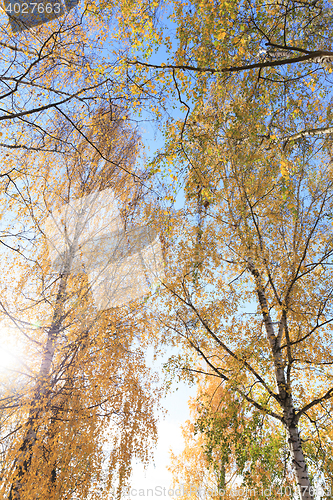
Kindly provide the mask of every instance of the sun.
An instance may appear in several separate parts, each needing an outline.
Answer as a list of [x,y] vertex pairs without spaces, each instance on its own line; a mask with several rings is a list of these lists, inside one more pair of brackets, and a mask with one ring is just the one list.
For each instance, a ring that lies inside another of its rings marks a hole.
[[24,354],[23,346],[18,337],[10,328],[1,326],[0,329],[0,372],[19,371],[22,366]]
[[15,357],[12,352],[1,344],[0,345],[0,371],[7,370],[14,367],[16,365],[17,361]]

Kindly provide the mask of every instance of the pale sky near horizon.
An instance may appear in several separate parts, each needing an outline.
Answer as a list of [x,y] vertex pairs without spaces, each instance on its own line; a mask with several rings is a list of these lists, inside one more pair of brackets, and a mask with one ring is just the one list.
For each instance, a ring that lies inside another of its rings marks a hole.
[[[174,383],[171,391],[161,400],[161,406],[168,411],[165,417],[161,416],[158,425],[158,442],[154,452],[154,461],[150,463],[146,471],[141,463],[133,463],[133,472],[131,480],[130,494],[123,497],[127,499],[135,500],[136,496],[143,498],[155,498],[176,499],[176,496],[164,495],[162,491],[164,487],[167,491],[172,488],[172,474],[166,469],[170,464],[170,449],[176,454],[182,452],[184,445],[182,434],[181,427],[190,417],[188,403],[189,399],[195,397],[197,392],[196,386],[190,386],[183,382]],[[153,363],[147,360],[148,364],[154,370],[159,372],[162,380],[162,364],[166,361],[167,357],[163,356],[154,361]],[[175,349],[173,349],[165,353],[169,356],[175,353]],[[139,495],[139,489],[144,490],[145,495]],[[147,496],[147,489],[153,489],[154,495],[150,492]]]

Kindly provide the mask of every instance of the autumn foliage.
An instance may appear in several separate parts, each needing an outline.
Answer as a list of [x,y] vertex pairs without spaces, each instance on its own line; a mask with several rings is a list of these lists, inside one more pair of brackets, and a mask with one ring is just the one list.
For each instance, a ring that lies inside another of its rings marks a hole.
[[[141,0],[134,2],[84,2],[64,16],[27,31],[13,33],[5,22],[2,26],[1,51],[1,196],[2,248],[1,303],[3,324],[12,325],[27,350],[24,371],[2,386],[2,495],[13,500],[33,498],[104,498],[116,483],[118,497],[130,476],[131,459],[135,456],[147,461],[156,432],[153,407],[158,397],[144,361],[145,343],[178,346],[179,355],[168,363],[169,374],[199,378],[198,400],[192,402],[193,422],[186,427],[186,447],[181,459],[173,458],[175,481],[191,481],[223,488],[225,498],[232,497],[232,483],[249,487],[257,498],[267,498],[265,487],[269,484],[272,498],[286,498],[287,487],[302,499],[329,498],[332,485],[332,254],[333,250],[332,105],[332,6],[330,1],[184,1],[161,2]],[[44,223],[51,212],[76,199],[106,189],[114,191],[125,226],[151,225],[159,236],[165,261],[164,276],[145,298],[102,312],[96,310],[86,273],[55,273],[49,260]],[[155,125],[158,151],[142,155],[146,122]],[[109,456],[102,442],[114,448]]]

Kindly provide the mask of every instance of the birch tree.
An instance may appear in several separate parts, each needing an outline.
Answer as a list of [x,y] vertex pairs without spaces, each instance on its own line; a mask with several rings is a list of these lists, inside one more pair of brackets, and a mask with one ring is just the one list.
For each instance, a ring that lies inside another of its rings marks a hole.
[[[118,498],[130,475],[131,461],[134,456],[146,463],[156,434],[154,411],[158,395],[152,386],[154,381],[144,363],[144,347],[147,330],[143,302],[124,303],[124,308],[113,306],[99,308],[92,296],[92,286],[84,269],[72,271],[76,251],[72,244],[66,252],[60,269],[51,266],[43,222],[53,212],[71,199],[106,189],[112,189],[128,225],[140,195],[142,184],[132,181],[138,142],[135,132],[118,119],[112,121],[108,112],[101,110],[87,125],[86,135],[100,148],[106,160],[87,142],[78,141],[75,155],[27,155],[21,160],[30,164],[25,167],[28,174],[6,189],[12,210],[18,209],[20,215],[14,226],[21,224],[32,237],[15,259],[9,254],[13,284],[2,292],[2,318],[16,327],[16,334],[27,350],[24,364],[29,371],[18,376],[16,391],[3,391],[1,401],[4,426],[0,429],[2,442],[9,443],[2,456],[2,495],[10,500],[44,498],[107,498],[113,487]],[[72,138],[77,134],[74,127]]]
[[[182,176],[187,199],[185,209],[170,216],[167,229],[173,233],[169,240],[170,279],[165,284],[165,304],[168,314],[161,314],[161,320],[167,331],[177,333],[186,349],[192,349],[202,358],[203,364],[199,370],[217,378],[260,413],[276,421],[287,432],[299,497],[303,499],[312,499],[324,478],[314,463],[307,462],[305,440],[319,450],[323,445],[322,439],[330,425],[332,394],[331,373],[332,357],[330,337],[332,318],[331,262],[332,250],[332,168],[329,139],[310,144],[304,141],[288,149],[278,142],[268,144],[260,138],[259,130],[267,113],[264,94],[252,99],[244,99],[244,95],[234,97],[235,117],[226,115],[228,91],[219,87],[210,96],[210,102],[203,106],[195,128],[184,129],[180,142],[176,143],[177,129],[166,153],[166,159],[175,158],[173,176]],[[283,120],[296,115],[288,111]],[[311,481],[317,473],[317,482]]]

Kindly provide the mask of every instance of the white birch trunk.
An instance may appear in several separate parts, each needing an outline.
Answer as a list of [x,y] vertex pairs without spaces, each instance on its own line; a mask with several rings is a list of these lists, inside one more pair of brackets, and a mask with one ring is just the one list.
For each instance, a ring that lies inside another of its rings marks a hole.
[[299,435],[298,424],[295,414],[291,392],[291,387],[285,375],[284,364],[281,349],[282,332],[285,325],[286,318],[282,317],[280,322],[278,334],[275,334],[273,323],[269,313],[267,301],[259,271],[255,267],[253,262],[250,258],[248,262],[249,269],[255,280],[258,299],[260,304],[265,326],[267,336],[274,362],[275,377],[278,390],[280,404],[283,410],[284,422],[288,435],[288,440],[292,456],[292,461],[299,494],[301,500],[314,500],[312,492],[310,480],[302,448],[301,440]]
[[296,479],[299,495],[302,500],[312,500],[314,499],[312,487],[310,481],[306,462],[304,457],[301,440],[299,434],[298,426],[295,420],[295,412],[292,403],[288,403],[289,408],[285,412],[285,418],[288,435],[288,441],[292,456],[292,461]]
[[25,477],[29,470],[33,452],[33,448],[37,441],[37,435],[38,425],[45,402],[44,400],[47,395],[49,379],[56,346],[56,341],[61,327],[64,303],[66,299],[66,294],[67,282],[71,265],[76,250],[72,247],[68,253],[68,257],[60,280],[52,322],[47,338],[40,368],[36,381],[36,385],[32,402],[32,405],[26,425],[26,429],[21,447],[19,456],[17,458],[15,466],[15,476],[9,494],[8,500],[23,500],[21,492],[22,487],[25,482]]

